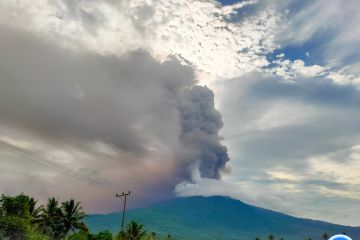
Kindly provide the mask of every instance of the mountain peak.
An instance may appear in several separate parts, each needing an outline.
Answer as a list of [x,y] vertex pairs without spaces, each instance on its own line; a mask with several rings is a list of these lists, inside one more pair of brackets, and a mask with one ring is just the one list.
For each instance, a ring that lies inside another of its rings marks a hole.
[[[147,208],[130,210],[126,213],[127,221],[134,220],[142,223],[150,230],[162,234],[170,234],[175,235],[177,239],[221,239],[225,240],[229,239],[253,239],[258,236],[265,238],[270,234],[287,239],[302,240],[309,237],[313,239],[319,238],[325,231],[329,234],[334,234],[345,232],[351,237],[356,238],[360,238],[360,228],[342,226],[324,222],[298,218],[281,213],[249,205],[227,196],[193,196],[189,197],[181,197],[172,199]],[[109,215],[96,215],[90,216],[87,222],[91,230],[96,232],[100,230],[109,229],[114,232],[118,232],[120,213]]]

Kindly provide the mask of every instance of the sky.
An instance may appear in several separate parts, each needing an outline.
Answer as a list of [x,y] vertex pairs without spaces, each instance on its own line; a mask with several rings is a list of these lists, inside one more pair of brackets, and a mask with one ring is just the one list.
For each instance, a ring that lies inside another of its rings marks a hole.
[[128,205],[133,208],[145,206],[174,197],[200,195],[226,195],[254,205],[297,216],[356,226],[360,225],[360,49],[360,2],[356,0],[287,0],[283,1],[147,0],[118,1],[112,0],[0,0],[0,192],[6,194],[28,193],[44,202],[50,195],[62,199],[75,198],[81,202],[87,212],[100,213],[119,211],[122,203],[114,194],[132,190]]

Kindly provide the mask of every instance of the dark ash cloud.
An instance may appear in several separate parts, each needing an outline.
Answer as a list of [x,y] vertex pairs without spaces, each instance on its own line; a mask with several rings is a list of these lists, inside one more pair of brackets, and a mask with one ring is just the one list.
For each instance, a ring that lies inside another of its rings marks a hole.
[[206,87],[196,86],[185,91],[184,103],[181,109],[182,121],[182,127],[183,131],[181,137],[183,144],[191,148],[196,152],[195,156],[200,162],[200,172],[202,177],[209,178],[220,178],[220,170],[224,168],[229,159],[226,148],[220,142],[219,131],[223,125],[221,114],[214,108],[214,95],[212,91]]
[[[113,159],[119,164],[110,168],[132,169],[136,174],[127,174],[130,182],[144,185],[148,184],[146,178],[160,174],[161,183],[157,183],[151,195],[161,192],[163,197],[171,194],[174,186],[181,181],[190,179],[189,165],[201,160],[200,170],[204,178],[219,178],[222,170],[229,158],[218,134],[219,130],[222,126],[221,116],[214,106],[214,95],[208,87],[197,86],[193,71],[191,67],[181,65],[179,61],[171,57],[162,62],[155,59],[148,53],[142,50],[127,53],[123,56],[105,55],[81,51],[70,51],[48,43],[28,33],[15,31],[1,26],[0,37],[0,124],[12,128],[23,128],[33,131],[54,146],[66,144],[82,150],[101,160],[104,156],[99,154],[89,146],[88,142],[100,141],[115,149]],[[84,165],[91,175],[92,164],[83,159],[79,164]],[[141,168],[150,166],[155,173],[141,173]],[[128,181],[114,177],[113,181]],[[101,181],[101,170],[97,172]],[[143,183],[137,183],[138,179],[142,179]]]

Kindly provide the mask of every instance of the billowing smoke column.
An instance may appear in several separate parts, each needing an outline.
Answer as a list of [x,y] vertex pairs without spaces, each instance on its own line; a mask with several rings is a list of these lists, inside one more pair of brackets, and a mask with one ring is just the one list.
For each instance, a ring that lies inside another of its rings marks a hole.
[[[218,179],[229,158],[218,133],[223,124],[220,113],[215,109],[213,92],[209,88],[196,85],[195,74],[191,66],[185,66],[173,56],[161,62],[143,50],[132,51],[120,56],[99,54],[86,51],[75,52],[41,40],[25,32],[0,27],[0,125],[12,130],[22,132],[25,140],[32,139],[29,147],[25,149],[33,158],[61,169],[69,169],[85,182],[91,184],[95,182],[99,185],[117,189],[119,181],[124,190],[130,188],[145,195],[155,200],[171,197],[175,186],[181,182],[192,180],[189,167],[198,167],[201,177]],[[18,152],[25,150],[16,141],[4,141]],[[49,191],[62,188],[64,193],[68,192],[66,186],[49,187]],[[61,175],[58,182],[70,181]],[[48,179],[39,178],[37,186]],[[0,136],[0,143],[7,139]],[[22,186],[17,191],[23,191]]]
[[184,101],[180,110],[181,114],[182,133],[180,137],[183,144],[194,151],[194,161],[199,160],[200,162],[199,170],[202,178],[220,178],[220,170],[224,168],[229,159],[227,152],[227,148],[220,143],[221,138],[218,134],[223,125],[221,114],[215,109],[214,102],[214,94],[209,88],[200,86],[195,86],[184,91]]

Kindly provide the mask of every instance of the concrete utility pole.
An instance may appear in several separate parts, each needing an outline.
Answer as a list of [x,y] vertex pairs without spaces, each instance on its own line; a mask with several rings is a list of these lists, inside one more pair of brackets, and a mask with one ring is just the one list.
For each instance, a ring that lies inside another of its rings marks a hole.
[[124,197],[124,201],[123,208],[122,217],[121,232],[123,232],[124,223],[125,213],[126,208],[127,196],[130,195],[130,191],[127,193],[122,192],[121,194],[117,194],[116,192],[116,197]]

